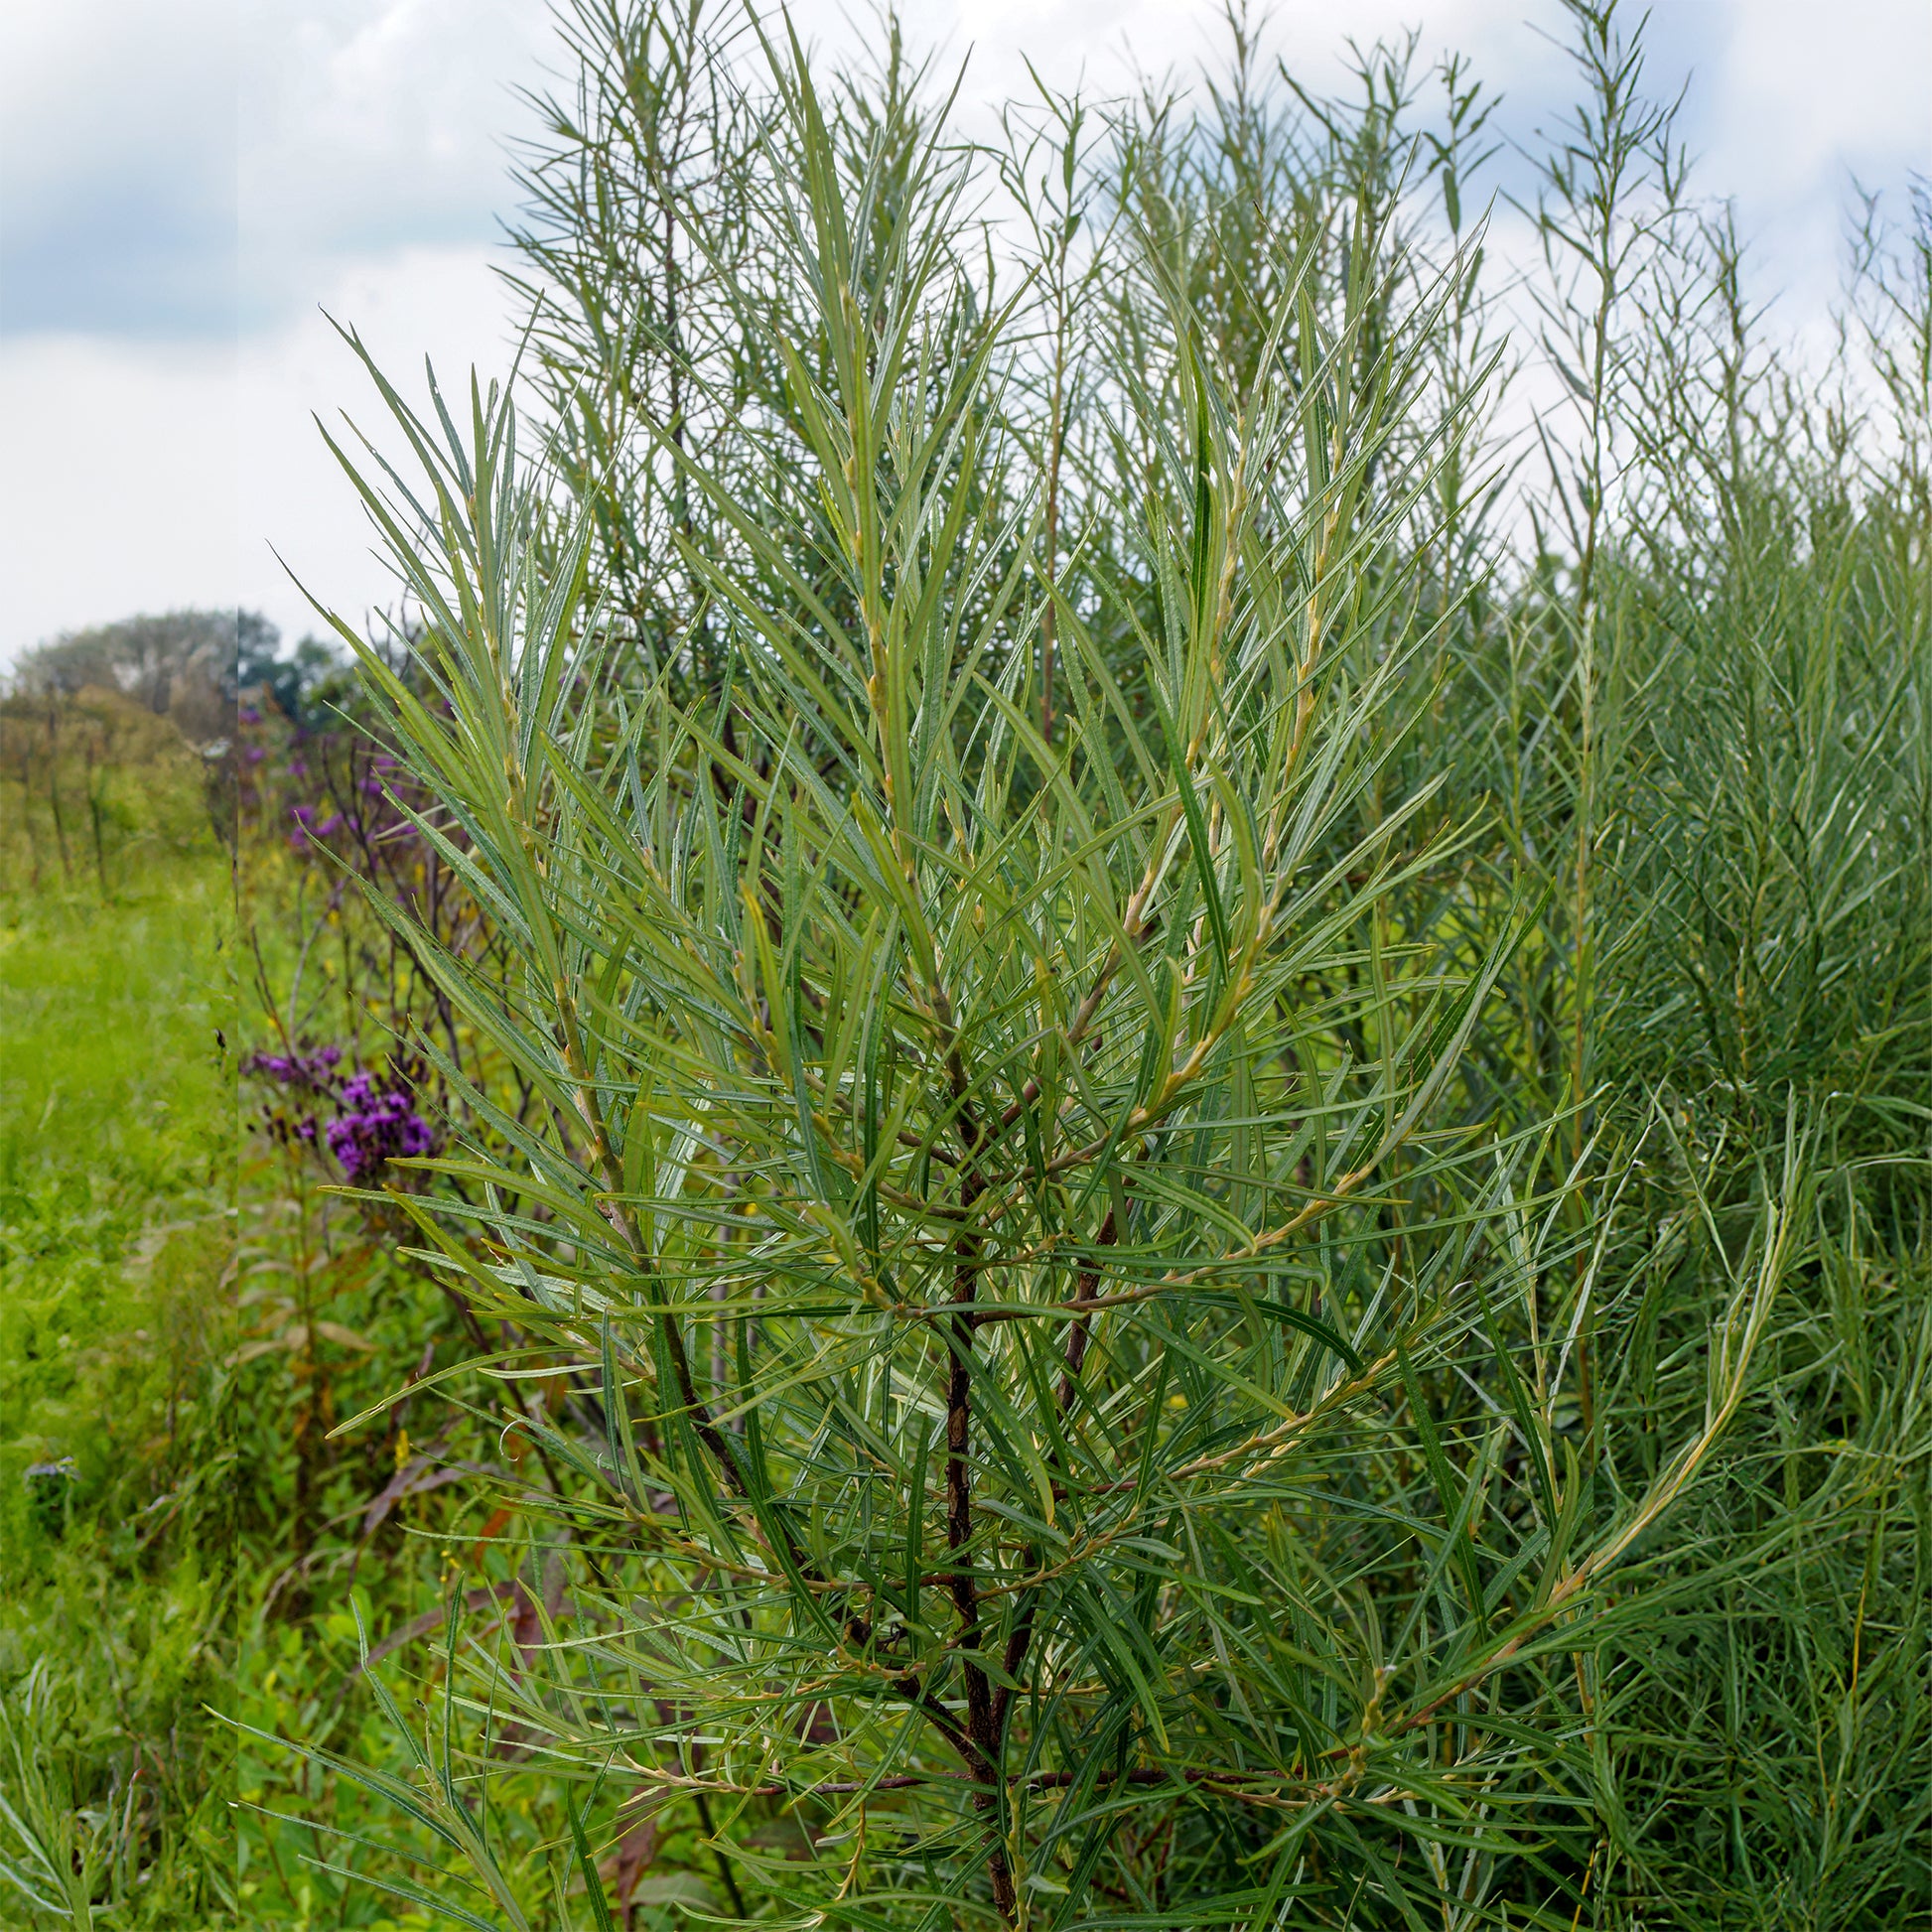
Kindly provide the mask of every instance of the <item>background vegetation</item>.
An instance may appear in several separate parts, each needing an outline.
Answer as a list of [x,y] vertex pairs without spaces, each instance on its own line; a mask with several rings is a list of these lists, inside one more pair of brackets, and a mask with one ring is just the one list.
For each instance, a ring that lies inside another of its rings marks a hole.
[[68,699],[16,701],[0,720],[8,755],[0,788],[0,1871],[8,1923],[114,1922],[163,1927],[221,1923],[234,1902],[227,1801],[232,1745],[206,1718],[229,1683],[234,1459],[230,1421],[235,1185],[233,923],[229,857],[210,825],[206,761],[167,722],[96,685]]
[[[1626,16],[1571,4],[1576,115],[1525,144],[1537,182],[1492,207],[1499,126],[1467,66],[1369,49],[1349,98],[1309,98],[1236,16],[1227,63],[1192,100],[1016,102],[992,151],[953,146],[940,93],[892,35],[875,69],[827,77],[705,7],[577,0],[561,16],[575,70],[523,172],[517,272],[535,316],[518,385],[422,410],[379,387],[423,474],[356,477],[411,593],[410,620],[345,671],[242,623],[240,711],[218,753],[131,640],[69,640],[20,683],[7,715],[6,1410],[7,1483],[5,1856],[26,1911],[271,1926],[668,1924],[1888,1927],[1927,1921],[1932,1035],[1932,210],[1862,225],[1834,364],[1792,363],[1750,308],[1725,211],[1698,198]],[[242,891],[229,946],[215,826],[234,837]]]

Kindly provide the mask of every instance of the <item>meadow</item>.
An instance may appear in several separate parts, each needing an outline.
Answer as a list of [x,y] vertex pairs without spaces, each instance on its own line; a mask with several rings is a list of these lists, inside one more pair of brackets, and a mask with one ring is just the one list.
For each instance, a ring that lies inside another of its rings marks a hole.
[[73,783],[82,868],[66,873],[49,797],[15,783],[1,792],[5,875],[0,890],[0,1917],[15,1924],[110,1922],[167,1927],[222,1923],[233,1903],[228,1807],[232,1745],[205,1711],[225,1690],[232,1655],[234,1452],[229,1427],[236,1162],[232,883],[229,856],[209,829],[200,760],[168,731],[103,697],[80,711],[113,715],[149,756],[123,758],[95,783],[79,750],[59,775]]
[[252,664],[233,747],[234,900],[205,773],[155,753],[137,795],[73,739],[65,831],[21,710],[0,984],[6,1006],[4,1865],[38,1922],[660,1931],[695,1923],[893,1928],[1518,1927],[1851,1932],[1932,1923],[1932,203],[1863,212],[1834,359],[1808,366],[1757,311],[1728,212],[1697,190],[1631,15],[1564,4],[1578,105],[1501,198],[1496,108],[1464,62],[1362,50],[1353,94],[1310,98],[1234,13],[1224,62],[1188,99],[1015,101],[993,146],[959,143],[938,81],[890,34],[873,67],[836,74],[709,8],[576,0],[559,12],[569,75],[520,171],[512,274],[533,315],[515,383],[416,394],[362,358],[396,467],[339,449],[409,598],[394,628]]

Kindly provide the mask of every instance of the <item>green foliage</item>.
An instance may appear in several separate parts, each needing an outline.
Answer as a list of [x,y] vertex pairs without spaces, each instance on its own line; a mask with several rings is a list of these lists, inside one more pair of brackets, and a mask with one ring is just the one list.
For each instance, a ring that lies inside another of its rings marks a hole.
[[[417,410],[371,369],[421,474],[351,472],[411,596],[411,622],[341,675],[250,627],[235,805],[248,1013],[210,1058],[207,934],[224,931],[201,766],[100,690],[15,701],[4,720],[5,1012],[0,1878],[36,1921],[578,1929],[691,1924],[1888,1928],[1922,1915],[1932,1804],[1931,1272],[1932,487],[1926,476],[1932,228],[1865,219],[1840,360],[1801,371],[1758,329],[1728,219],[1698,203],[1625,13],[1566,0],[1582,102],[1542,145],[1538,274],[1512,285],[1480,217],[1495,122],[1466,63],[1367,48],[1333,100],[1273,69],[1245,15],[1201,99],[1014,102],[994,154],[963,150],[895,26],[870,67],[831,78],[704,4],[575,0],[562,17],[574,77],[523,166],[522,285],[538,308],[521,389]],[[439,1122],[438,1154],[345,1173],[339,1130],[376,1089]],[[1529,452],[1502,436],[1513,381],[1542,424]]]
[[197,754],[173,725],[111,689],[90,686],[71,696],[57,692],[0,699],[0,890],[11,897],[69,891],[85,880],[103,900],[131,888],[139,893],[144,870],[157,865],[170,877],[176,865],[201,851],[211,816],[219,830],[224,760]]
[[122,694],[155,717],[170,717],[192,743],[203,744],[232,735],[236,646],[259,619],[231,610],[181,610],[161,616],[143,616],[62,636],[26,651],[15,664],[9,681],[17,694],[76,696],[87,689]]
[[1489,109],[1459,62],[1419,144],[1410,47],[1364,55],[1353,102],[1277,93],[1239,18],[1232,73],[1195,118],[1157,97],[1103,118],[1052,96],[1009,117],[998,179],[1020,205],[1018,284],[964,211],[977,178],[893,38],[879,69],[823,94],[795,47],[768,47],[769,87],[746,88],[702,10],[573,9],[584,90],[528,173],[547,469],[519,456],[515,403],[492,390],[422,418],[371,368],[422,481],[353,477],[422,618],[406,656],[355,646],[378,730],[426,789],[405,814],[495,935],[487,954],[371,897],[437,996],[415,1039],[449,1096],[454,1147],[362,1209],[413,1221],[411,1260],[465,1300],[478,1349],[442,1386],[500,1449],[489,1588],[446,1587],[447,1638],[421,1696],[353,1754],[315,1738],[311,1770],[391,1805],[416,1868],[468,1872],[460,1921],[598,1925],[661,1872],[743,1923],[1886,1925],[1923,1884],[1925,1529],[1928,574],[1908,368],[1916,281],[1894,273],[1874,352],[1896,432],[1834,433],[1748,334],[1728,229],[1701,217],[1614,9],[1571,7],[1585,100],[1546,168],[1539,351],[1576,406],[1545,419],[1544,478],[1502,494],[1496,310],[1468,207]]
[[[228,1678],[233,1471],[226,1380],[234,1169],[231,941],[228,869],[202,822],[199,853],[150,857],[134,887],[103,906],[88,896],[6,898],[0,933],[0,1509],[5,1609],[0,1620],[0,1877],[8,1884],[10,1923],[104,1922],[157,1927],[223,1923],[233,1904],[227,1816],[229,1747],[204,1715]],[[119,772],[138,831],[165,825],[178,795],[170,778],[150,797],[140,767]]]

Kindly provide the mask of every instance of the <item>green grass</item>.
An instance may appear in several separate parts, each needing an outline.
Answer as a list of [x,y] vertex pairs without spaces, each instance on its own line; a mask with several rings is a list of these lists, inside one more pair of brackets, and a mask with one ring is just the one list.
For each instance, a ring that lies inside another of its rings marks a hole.
[[[0,1706],[21,1758],[0,1757],[0,1791],[16,1815],[0,1828],[0,1859],[45,1897],[64,1816],[98,1868],[94,1904],[121,1901],[114,1923],[173,1928],[229,1922],[228,1744],[203,1711],[227,1678],[232,1590],[230,1521],[233,1468],[224,1396],[234,1177],[232,916],[227,858],[212,843],[152,849],[109,902],[84,891],[9,896],[0,905]],[[12,1887],[7,1922],[55,1923]],[[73,1473],[29,1492],[28,1465],[66,1462]]]

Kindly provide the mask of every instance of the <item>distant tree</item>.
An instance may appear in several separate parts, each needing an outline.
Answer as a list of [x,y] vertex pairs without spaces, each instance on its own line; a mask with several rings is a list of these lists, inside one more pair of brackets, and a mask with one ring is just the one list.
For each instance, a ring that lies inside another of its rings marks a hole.
[[277,673],[282,668],[278,655],[280,640],[280,629],[262,614],[240,610],[236,622],[236,681],[238,690],[266,686],[273,690]]
[[88,686],[122,690],[159,715],[168,713],[176,686],[199,676],[215,685],[231,682],[226,667],[232,662],[238,613],[187,610],[156,616],[143,615],[104,625],[65,633],[25,655],[15,676],[23,689],[71,695]]
[[269,619],[254,610],[190,610],[143,616],[64,633],[28,651],[18,662],[11,683],[19,697],[72,697],[89,688],[120,692],[156,715],[170,717],[191,741],[205,749],[232,738],[239,691],[258,690],[298,726],[314,724],[319,690],[344,664],[328,643],[305,636],[288,655],[281,654],[281,632]]
[[320,688],[332,674],[344,669],[341,658],[328,644],[312,636],[303,638],[288,657],[280,655],[280,632],[274,624],[257,613],[239,613],[236,639],[236,683],[240,690],[263,693],[293,724],[306,727],[315,724]]
[[89,687],[121,692],[157,715],[171,717],[190,740],[201,745],[232,736],[237,640],[243,620],[260,626],[266,621],[234,610],[183,610],[156,616],[142,615],[104,625],[67,632],[25,654],[15,670],[14,685],[22,695],[75,695]]

